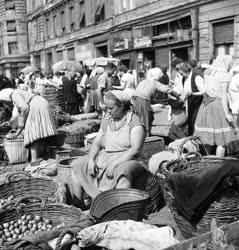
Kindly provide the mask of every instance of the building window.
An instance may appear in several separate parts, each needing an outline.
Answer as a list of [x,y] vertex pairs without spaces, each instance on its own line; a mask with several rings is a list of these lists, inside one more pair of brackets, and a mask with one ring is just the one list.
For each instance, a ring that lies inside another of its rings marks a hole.
[[48,17],[46,20],[46,37],[49,38],[50,36],[50,21]]
[[14,10],[15,8],[15,1],[13,0],[5,0],[5,9],[8,10]]
[[103,0],[97,7],[96,9],[95,16],[95,23],[99,22],[105,19],[105,5]]
[[61,15],[61,20],[60,18],[61,22],[61,33],[64,33],[65,31],[66,24],[66,20],[65,17],[66,19],[65,15],[65,11],[63,11],[59,14]]
[[216,55],[234,55],[234,20],[226,20],[228,21],[218,22],[213,24],[214,46],[215,54]]
[[135,8],[135,0],[122,0],[122,10],[123,12],[131,10]]
[[7,26],[7,32],[15,32],[16,30],[16,24],[15,20],[11,20],[13,21],[8,21],[6,22]]
[[18,53],[17,42],[9,42],[8,45],[8,49],[9,55],[13,55]]
[[57,51],[57,61],[59,61],[63,60],[63,51]]
[[86,24],[85,19],[85,4],[84,0],[81,0],[79,3],[79,14],[80,12],[79,19],[79,26],[80,28],[85,27]]
[[55,37],[57,34],[57,18],[55,14],[53,17],[53,33]]
[[74,30],[75,29],[75,25],[74,18],[75,20],[74,15],[74,8],[72,5],[69,9],[69,16],[70,26],[71,30]]
[[47,60],[48,72],[52,71],[51,70],[51,68],[53,64],[53,59],[52,52],[48,52],[47,55]]
[[75,49],[74,48],[70,48],[67,50],[67,54],[68,60],[75,60]]
[[35,55],[34,58],[34,62],[35,66],[37,69],[41,69],[41,56],[39,55]]

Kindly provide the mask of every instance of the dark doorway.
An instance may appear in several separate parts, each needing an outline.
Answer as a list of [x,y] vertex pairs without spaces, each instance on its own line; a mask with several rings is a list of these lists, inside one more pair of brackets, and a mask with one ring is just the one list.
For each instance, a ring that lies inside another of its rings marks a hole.
[[172,51],[172,61],[176,58],[180,58],[184,60],[184,61],[188,61],[189,59],[188,47],[184,47],[175,49],[170,50]]
[[96,49],[96,57],[108,57],[108,49],[107,45],[103,45],[105,46],[97,46]]

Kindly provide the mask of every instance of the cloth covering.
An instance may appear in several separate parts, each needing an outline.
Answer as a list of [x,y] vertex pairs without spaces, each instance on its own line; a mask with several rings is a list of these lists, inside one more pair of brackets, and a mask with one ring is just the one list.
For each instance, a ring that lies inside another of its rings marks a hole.
[[125,221],[114,221],[101,223],[83,230],[78,234],[77,238],[79,241],[79,247],[97,246],[109,249],[116,250],[126,249],[145,250],[158,250],[163,249],[170,246],[178,243],[177,239],[173,235],[173,230],[169,227],[165,227],[159,228],[155,226],[138,222],[129,220]]
[[14,90],[15,89],[9,88],[7,88],[0,91],[0,101],[11,102],[11,96]]
[[198,208],[207,198],[211,194],[216,190],[221,181],[230,176],[239,175],[239,160],[231,159],[225,159],[223,163],[219,165],[208,168],[200,168],[196,170],[194,169],[189,170],[185,171],[177,172],[170,174],[167,180],[169,187],[173,194],[175,198],[176,202],[178,208],[189,221],[192,220],[196,213]]

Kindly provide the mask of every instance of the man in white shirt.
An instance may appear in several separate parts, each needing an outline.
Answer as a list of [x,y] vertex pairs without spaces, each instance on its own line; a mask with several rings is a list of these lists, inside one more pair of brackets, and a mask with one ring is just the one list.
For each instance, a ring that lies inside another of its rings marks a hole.
[[205,92],[205,85],[204,80],[201,74],[197,71],[192,70],[189,64],[185,63],[183,63],[179,65],[179,71],[180,73],[185,79],[183,91],[181,98],[184,101],[186,101],[186,106],[188,117],[188,134],[189,136],[193,135],[194,131],[194,127],[198,111],[201,104],[202,103],[203,95]]

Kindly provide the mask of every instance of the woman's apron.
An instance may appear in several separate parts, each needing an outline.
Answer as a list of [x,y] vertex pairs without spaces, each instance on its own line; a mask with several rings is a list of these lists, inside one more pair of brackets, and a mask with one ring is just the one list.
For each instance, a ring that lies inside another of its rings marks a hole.
[[113,178],[114,179],[109,179],[106,175],[106,171],[109,166],[116,160],[122,156],[129,148],[131,144],[130,139],[130,133],[131,133],[129,125],[132,117],[132,113],[128,113],[126,116],[126,121],[121,126],[118,130],[112,131],[110,127],[110,120],[108,124],[107,123],[105,134],[102,139],[104,140],[103,144],[105,144],[105,149],[101,150],[98,155],[96,159],[96,164],[98,168],[98,172],[97,177],[95,180],[98,187],[101,191],[108,190],[115,187],[118,181],[119,176],[116,173]]

